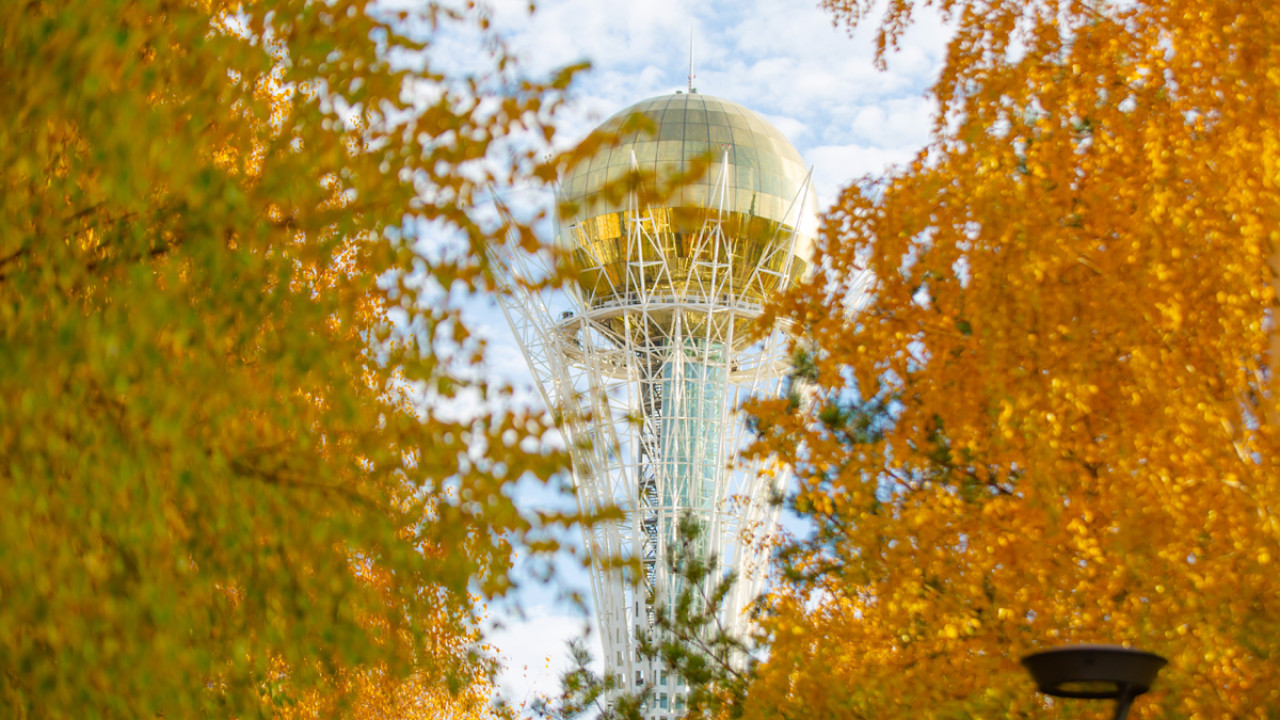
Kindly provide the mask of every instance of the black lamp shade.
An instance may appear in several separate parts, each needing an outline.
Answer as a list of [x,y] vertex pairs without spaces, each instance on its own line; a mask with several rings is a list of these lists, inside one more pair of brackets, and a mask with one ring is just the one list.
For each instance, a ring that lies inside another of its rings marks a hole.
[[1050,649],[1026,656],[1020,661],[1031,673],[1041,692],[1055,697],[1116,699],[1126,695],[1132,698],[1149,690],[1158,672],[1167,662],[1163,657],[1152,653],[1124,647],[1107,645],[1075,645]]

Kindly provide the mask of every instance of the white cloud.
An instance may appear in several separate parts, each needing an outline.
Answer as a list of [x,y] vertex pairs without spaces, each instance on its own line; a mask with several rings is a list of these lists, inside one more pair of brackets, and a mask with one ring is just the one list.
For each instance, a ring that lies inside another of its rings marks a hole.
[[813,156],[822,159],[820,164],[815,163],[814,184],[818,193],[820,206],[825,206],[834,200],[838,192],[844,187],[866,175],[881,175],[891,170],[893,166],[906,164],[914,157],[916,149],[908,147],[884,148],[854,144],[836,146],[821,146],[810,149],[805,159],[812,161]]

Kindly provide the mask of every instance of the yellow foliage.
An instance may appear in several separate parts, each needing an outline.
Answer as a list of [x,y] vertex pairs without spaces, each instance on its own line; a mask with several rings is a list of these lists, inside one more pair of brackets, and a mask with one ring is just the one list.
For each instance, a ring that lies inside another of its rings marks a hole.
[[[1203,0],[1037,2],[948,0],[937,5],[957,26],[935,93],[942,105],[933,140],[910,168],[878,183],[853,184],[827,214],[817,266],[834,270],[785,298],[778,312],[795,320],[813,344],[815,411],[797,418],[780,402],[761,405],[762,449],[778,452],[795,467],[801,483],[800,505],[818,524],[817,536],[787,554],[793,575],[771,597],[765,626],[773,640],[747,712],[762,717],[1096,717],[1110,709],[1091,703],[1044,702],[1017,661],[1044,646],[1075,642],[1128,643],[1170,658],[1151,697],[1135,704],[1134,717],[1264,717],[1280,706],[1280,582],[1270,564],[1280,553],[1280,417],[1277,413],[1276,285],[1280,262],[1280,201],[1275,190],[1280,131],[1280,10],[1274,4]],[[913,2],[890,2],[880,38],[887,49],[909,21]],[[866,307],[852,315],[845,298],[865,268],[876,278]],[[855,23],[871,6],[861,0],[827,0],[838,21]]]
[[[493,145],[517,132],[547,132],[570,72],[543,84],[523,80],[470,2],[385,14],[355,0],[72,0],[56,2],[0,3],[0,339],[0,716],[40,718],[257,716],[316,709],[323,718],[369,706],[451,708],[456,716],[481,707],[491,668],[474,653],[472,590],[504,591],[512,550],[537,523],[518,514],[502,487],[526,472],[545,479],[563,467],[563,457],[522,450],[550,429],[544,418],[501,410],[510,389],[474,380],[482,350],[440,295],[493,290],[483,250],[508,230],[483,227],[469,213],[477,190],[490,183],[552,178],[533,144]],[[429,64],[412,71],[413,55],[453,29],[476,35],[492,65],[472,75],[446,75]],[[443,257],[420,255],[409,214],[455,235],[470,250]],[[480,401],[475,418],[441,411],[464,392]],[[402,315],[401,332],[389,323],[393,308]],[[480,102],[501,89],[501,104]]]

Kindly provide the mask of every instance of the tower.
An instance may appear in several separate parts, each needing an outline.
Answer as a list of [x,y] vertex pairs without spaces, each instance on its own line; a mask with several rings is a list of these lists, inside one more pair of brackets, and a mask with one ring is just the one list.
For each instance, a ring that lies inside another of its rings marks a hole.
[[[636,634],[651,632],[655,604],[672,604],[681,589],[663,562],[683,513],[691,513],[703,527],[703,552],[712,553],[740,578],[723,609],[723,625],[741,630],[743,608],[760,590],[767,560],[758,543],[743,542],[745,532],[759,539],[773,532],[777,510],[769,498],[786,484],[781,469],[733,463],[747,436],[738,406],[750,396],[778,393],[788,365],[781,331],[757,332],[755,324],[767,302],[808,271],[815,206],[808,172],[798,152],[775,127],[741,105],[692,92],[650,98],[625,109],[605,121],[588,140],[600,148],[568,171],[558,191],[558,245],[568,253],[579,280],[567,292],[567,308],[554,313],[543,295],[521,291],[516,276],[541,274],[528,255],[499,262],[514,277],[501,305],[549,406],[559,413],[571,454],[579,509],[589,513],[616,506],[624,512],[621,521],[600,523],[585,535],[606,672],[630,689],[656,684],[650,717],[668,717],[682,708],[682,688],[677,679],[636,654]],[[657,193],[671,177],[697,176],[672,193]],[[642,577],[606,562],[612,558],[636,560]],[[628,177],[645,179],[628,189]]]

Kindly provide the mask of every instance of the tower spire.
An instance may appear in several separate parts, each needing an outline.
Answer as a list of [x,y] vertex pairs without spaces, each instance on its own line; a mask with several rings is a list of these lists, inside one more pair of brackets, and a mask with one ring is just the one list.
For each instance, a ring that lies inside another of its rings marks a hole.
[[689,52],[689,63],[688,86],[688,92],[691,93],[696,92],[693,86],[694,72],[694,56],[693,52],[694,48],[694,43],[693,28],[692,25],[690,29]]

